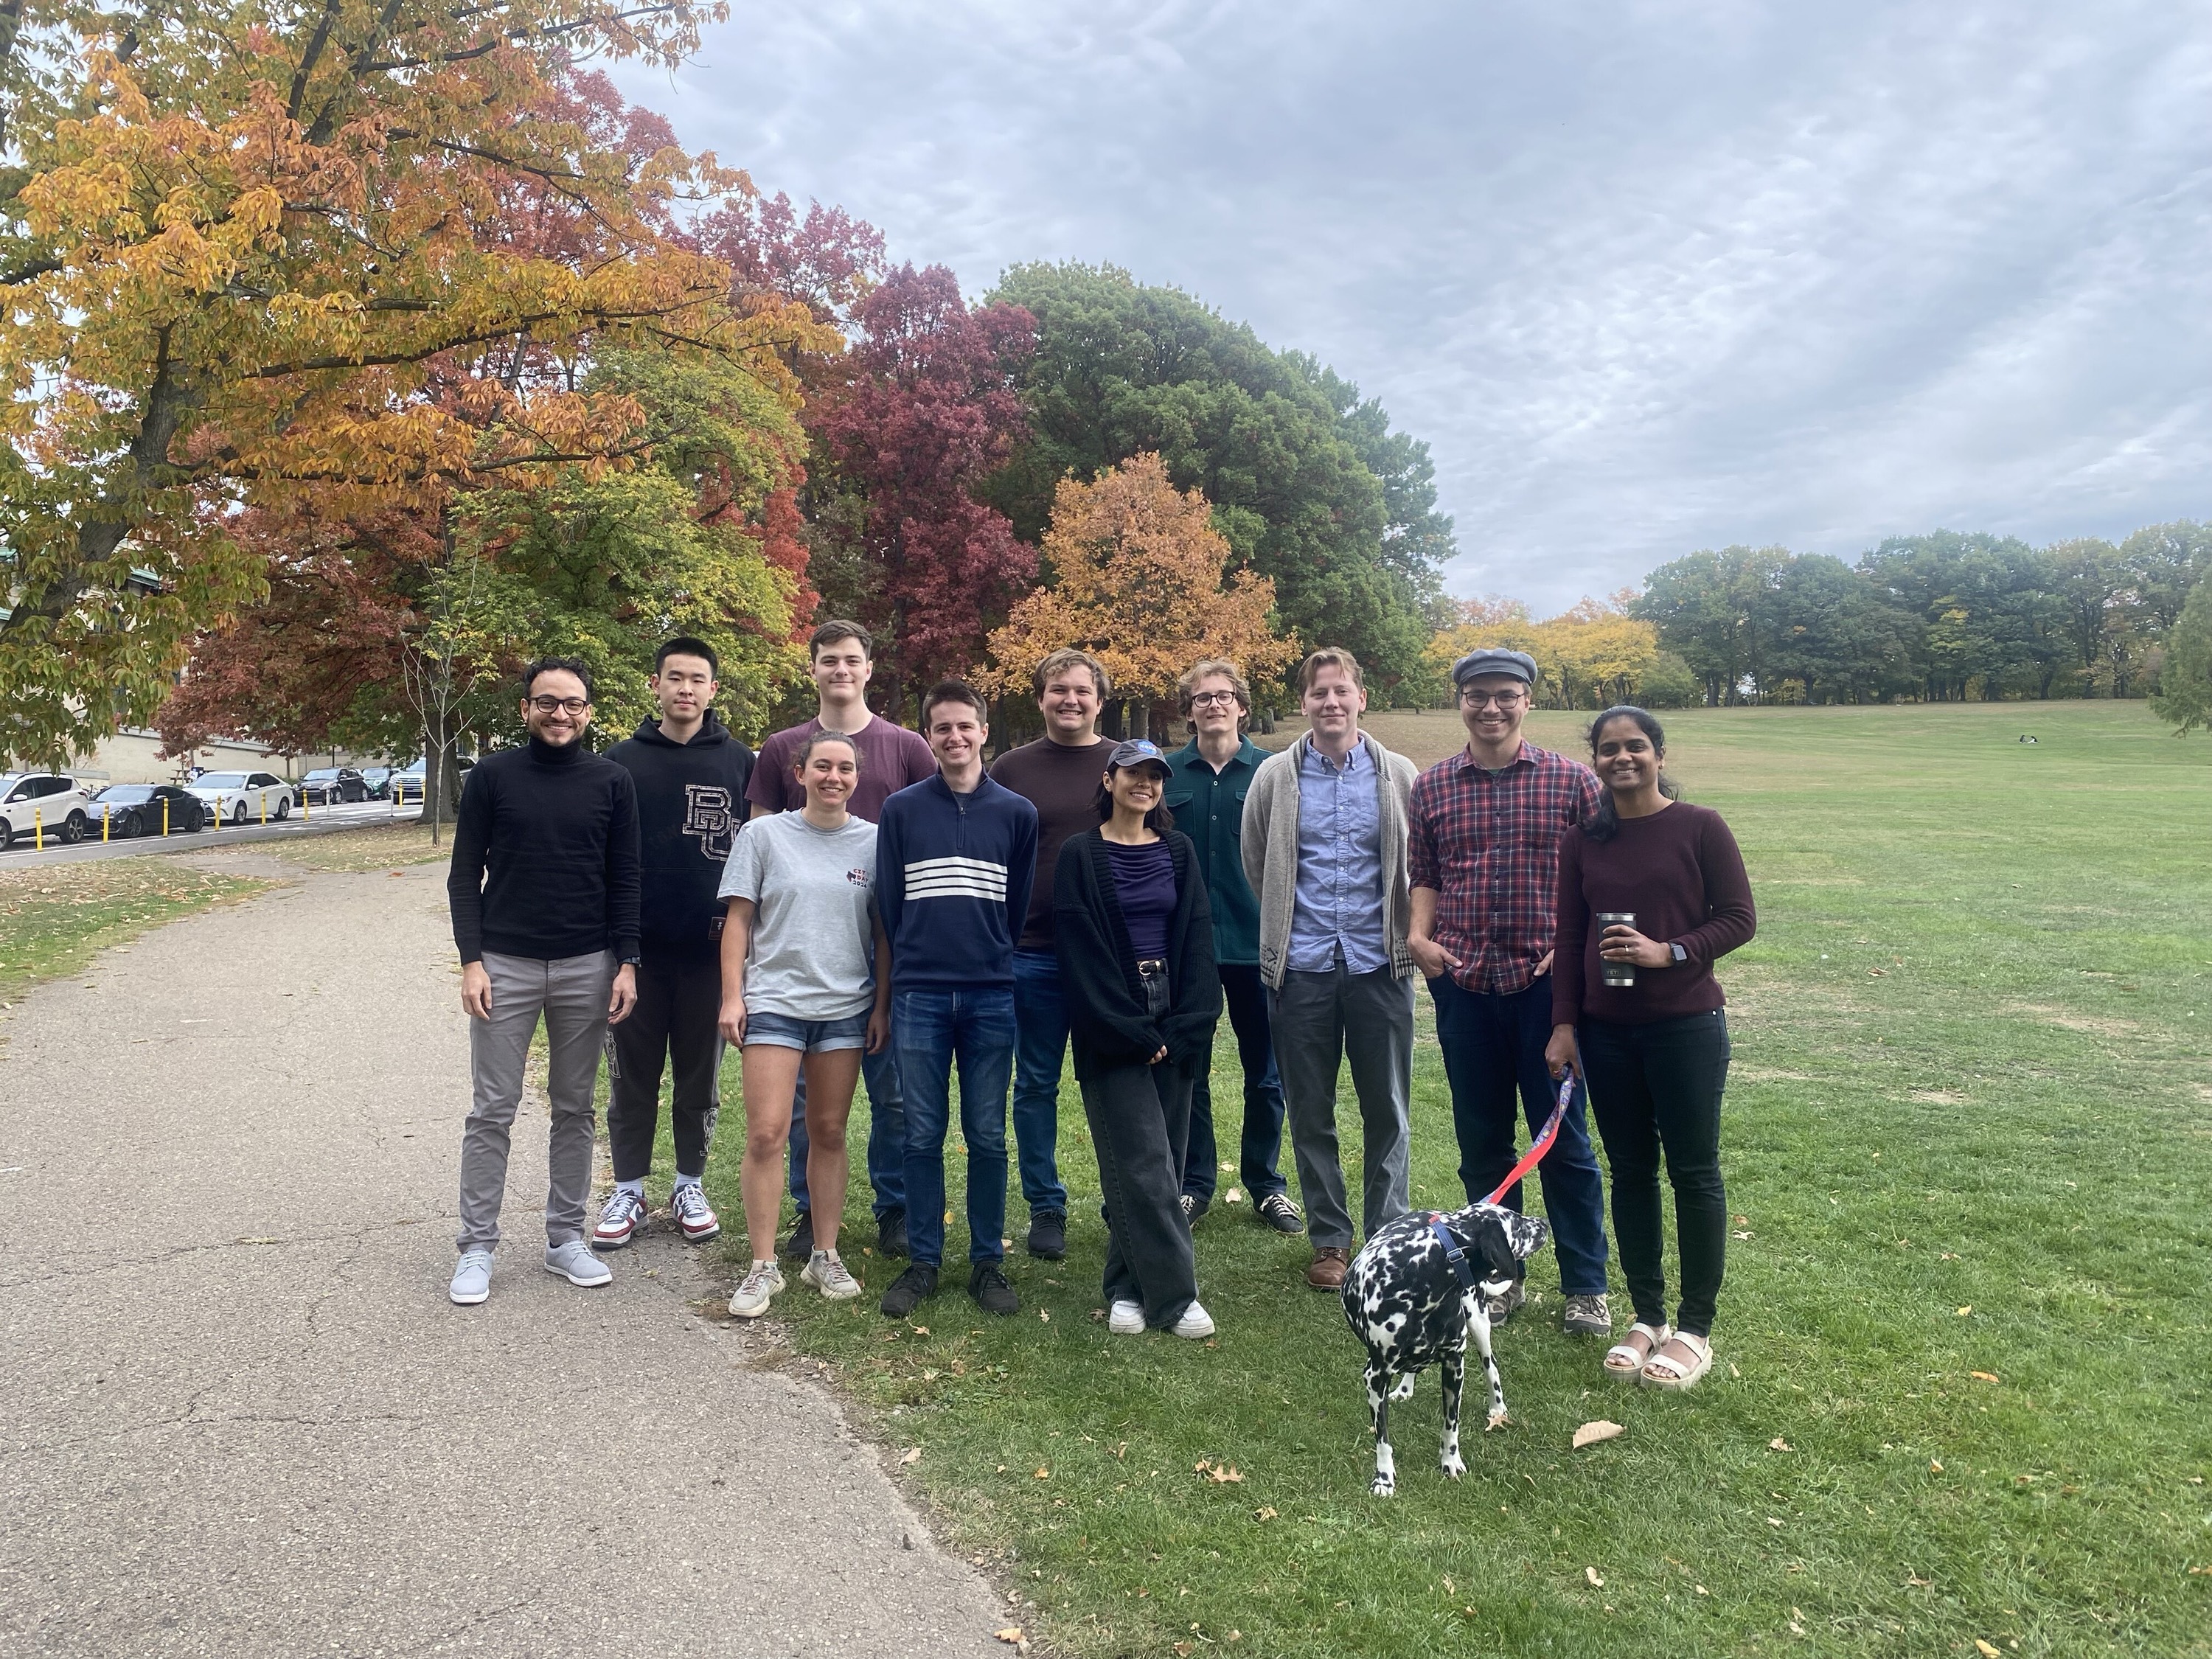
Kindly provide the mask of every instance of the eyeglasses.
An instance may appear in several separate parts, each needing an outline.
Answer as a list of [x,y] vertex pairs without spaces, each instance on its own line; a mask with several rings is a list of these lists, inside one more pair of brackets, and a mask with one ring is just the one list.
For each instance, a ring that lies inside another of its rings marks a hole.
[[1224,691],[1194,694],[1191,699],[1192,708],[1235,704],[1239,702],[1235,692]]
[[549,696],[537,696],[530,700],[531,707],[540,715],[550,715],[557,712],[566,713],[573,717],[582,714],[590,706],[587,698],[570,698],[563,699]]
[[1461,692],[1462,701],[1469,707],[1478,709],[1493,705],[1501,709],[1509,708],[1523,700],[1524,693],[1518,690],[1484,692],[1469,690]]

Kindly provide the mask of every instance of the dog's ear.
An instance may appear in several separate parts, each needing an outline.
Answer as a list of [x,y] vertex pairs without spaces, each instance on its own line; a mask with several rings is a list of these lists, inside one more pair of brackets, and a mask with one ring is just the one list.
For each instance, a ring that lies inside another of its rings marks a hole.
[[1509,1212],[1492,1213],[1485,1212],[1474,1217],[1471,1245],[1481,1256],[1488,1271],[1485,1278],[1514,1277],[1517,1258],[1506,1223],[1518,1219]]
[[1532,1255],[1547,1242],[1551,1232],[1548,1224],[1544,1218],[1510,1214],[1504,1222],[1513,1255],[1519,1259],[1525,1259]]

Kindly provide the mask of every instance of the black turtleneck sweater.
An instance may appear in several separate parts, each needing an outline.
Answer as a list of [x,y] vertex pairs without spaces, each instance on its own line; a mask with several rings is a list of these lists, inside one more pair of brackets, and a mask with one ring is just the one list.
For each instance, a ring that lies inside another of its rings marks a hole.
[[489,755],[471,771],[459,801],[447,884],[454,936],[464,964],[486,952],[550,961],[611,949],[620,959],[635,958],[639,949],[640,859],[635,794],[630,772],[573,744],[556,748],[532,738],[523,747]]

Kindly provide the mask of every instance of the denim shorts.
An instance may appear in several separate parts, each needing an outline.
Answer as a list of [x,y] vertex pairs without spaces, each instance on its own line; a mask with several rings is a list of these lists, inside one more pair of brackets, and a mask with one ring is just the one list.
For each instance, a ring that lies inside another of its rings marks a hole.
[[744,1030],[744,1044],[782,1047],[808,1053],[865,1049],[868,1015],[866,1012],[836,1019],[805,1020],[771,1012],[748,1013]]

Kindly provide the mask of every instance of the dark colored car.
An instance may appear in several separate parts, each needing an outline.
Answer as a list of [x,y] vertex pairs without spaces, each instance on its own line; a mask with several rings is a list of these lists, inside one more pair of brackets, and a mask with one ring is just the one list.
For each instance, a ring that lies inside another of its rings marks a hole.
[[164,802],[167,805],[166,826],[168,833],[194,833],[205,828],[209,811],[204,803],[185,789],[173,785],[117,784],[102,788],[92,798],[94,811],[93,831],[99,831],[104,820],[106,834],[114,838],[164,834]]
[[388,799],[390,781],[395,769],[389,767],[380,766],[362,769],[361,774],[370,799]]
[[373,791],[362,772],[351,767],[314,769],[305,775],[295,793],[301,805],[325,805],[361,802],[369,799]]

